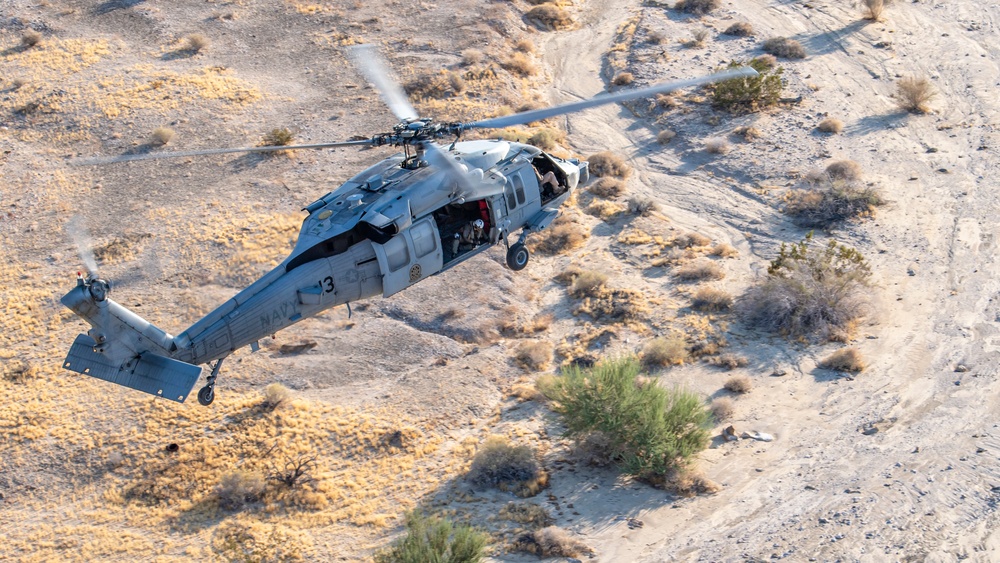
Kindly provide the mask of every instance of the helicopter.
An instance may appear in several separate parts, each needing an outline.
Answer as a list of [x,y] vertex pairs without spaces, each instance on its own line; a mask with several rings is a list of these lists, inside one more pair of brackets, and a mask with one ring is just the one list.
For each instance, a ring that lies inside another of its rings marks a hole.
[[[96,264],[88,263],[88,275],[78,274],[77,284],[60,301],[92,327],[76,337],[63,364],[65,369],[181,403],[186,400],[208,364],[212,370],[196,396],[201,405],[210,406],[224,359],[245,345],[256,353],[261,339],[330,308],[381,295],[387,298],[429,277],[445,272],[501,243],[506,249],[506,265],[517,272],[529,262],[526,239],[549,226],[572,191],[589,180],[588,162],[557,157],[529,144],[504,140],[460,140],[463,132],[526,124],[595,107],[717,81],[757,75],[751,68],[737,68],[698,78],[665,83],[514,114],[465,123],[439,122],[418,115],[373,45],[362,45],[350,48],[348,56],[362,76],[372,84],[399,122],[391,131],[360,140],[312,144],[218,149],[182,152],[138,154],[87,160],[82,164],[102,164],[146,159],[366,145],[402,147],[403,151],[370,166],[302,209],[307,213],[291,253],[283,262],[175,337],[109,298],[113,283],[96,275]],[[445,146],[434,141],[451,138]]]

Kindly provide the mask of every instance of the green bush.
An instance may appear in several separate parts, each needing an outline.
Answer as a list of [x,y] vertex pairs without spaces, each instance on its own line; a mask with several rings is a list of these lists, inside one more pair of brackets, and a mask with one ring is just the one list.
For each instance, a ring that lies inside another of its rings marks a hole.
[[766,280],[749,289],[741,298],[740,310],[745,321],[751,326],[794,337],[816,337],[829,340],[843,340],[870,308],[871,273],[869,265],[858,250],[832,241],[824,247],[812,244],[812,232],[801,242],[790,245],[782,244],[779,255],[770,265]]
[[584,440],[591,433],[598,432],[607,436],[611,458],[625,473],[653,481],[660,480],[673,470],[684,466],[689,458],[708,445],[710,416],[701,399],[691,392],[677,388],[670,390],[660,387],[655,380],[639,380],[640,364],[634,356],[603,361],[588,370],[569,365],[562,376],[545,386],[542,392],[555,401],[554,408],[561,415],[569,436]]
[[483,560],[490,536],[467,525],[453,525],[449,520],[426,516],[416,511],[407,514],[406,521],[407,534],[393,543],[391,547],[376,553],[374,557],[375,563],[475,563]]
[[503,436],[490,436],[476,454],[467,477],[474,486],[485,488],[497,488],[504,491],[511,491],[522,497],[533,496],[548,484],[548,476],[539,463],[533,449],[526,445],[512,446]]
[[712,89],[712,101],[715,106],[731,112],[757,111],[775,105],[779,101],[784,84],[783,73],[783,68],[779,66],[769,66],[768,61],[755,58],[748,63],[737,61],[730,62],[727,69],[749,66],[758,72],[758,76],[734,78],[716,83]]

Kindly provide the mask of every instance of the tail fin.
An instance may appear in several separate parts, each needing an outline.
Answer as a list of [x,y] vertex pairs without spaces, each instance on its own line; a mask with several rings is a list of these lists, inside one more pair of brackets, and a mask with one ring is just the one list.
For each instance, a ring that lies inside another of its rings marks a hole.
[[100,279],[81,279],[76,287],[62,298],[62,303],[88,322],[92,327],[86,335],[79,335],[72,346],[63,367],[69,370],[179,402],[183,402],[199,378],[203,368],[169,358],[173,348],[173,337],[107,297],[111,285]]

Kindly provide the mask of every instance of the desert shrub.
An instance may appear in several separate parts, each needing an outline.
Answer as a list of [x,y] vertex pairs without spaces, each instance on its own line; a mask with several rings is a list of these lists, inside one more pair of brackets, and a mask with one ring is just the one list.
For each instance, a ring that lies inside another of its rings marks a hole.
[[645,479],[655,479],[676,468],[684,466],[691,457],[706,447],[708,442],[709,414],[702,401],[695,394],[681,388],[665,389],[652,380],[639,384],[640,363],[633,356],[603,361],[586,370],[572,365],[564,369],[563,376],[542,390],[554,401],[553,407],[560,415],[570,437],[583,438],[595,431],[604,434],[611,445],[610,457],[624,472]]
[[174,138],[175,134],[174,130],[166,127],[160,127],[153,130],[151,137],[151,144],[158,146],[162,146],[167,144]]
[[587,189],[595,195],[605,198],[614,198],[623,194],[626,189],[626,184],[621,180],[610,177],[600,178]]
[[727,35],[739,37],[744,37],[753,36],[754,32],[752,25],[747,22],[736,22],[729,26],[723,33]]
[[634,80],[634,77],[632,73],[623,71],[618,73],[614,76],[612,80],[612,84],[616,86],[622,86],[631,84]]
[[826,369],[841,371],[856,372],[860,372],[864,370],[866,366],[860,351],[852,347],[837,350],[819,362],[819,366]]
[[753,141],[762,137],[762,132],[754,126],[742,126],[734,129],[733,133],[748,142]]
[[40,44],[42,40],[42,34],[32,29],[28,29],[23,32],[21,39],[21,43],[23,47],[28,48],[34,47]]
[[581,541],[572,537],[563,529],[554,526],[550,526],[533,532],[523,534],[514,541],[514,550],[532,553],[543,558],[557,557],[576,558],[594,554],[593,550]]
[[799,225],[806,227],[818,227],[825,228],[844,220],[872,213],[876,207],[885,204],[879,188],[860,183],[838,180],[824,180],[817,187],[796,190],[786,194],[785,212],[793,217]]
[[265,388],[263,406],[269,410],[273,410],[291,398],[291,391],[283,385],[279,383],[271,383]]
[[294,140],[294,135],[288,128],[275,128],[265,134],[261,143],[262,146],[286,146],[291,144]]
[[570,294],[579,298],[596,295],[605,284],[607,280],[607,275],[601,272],[590,270],[583,270],[573,279],[570,290]]
[[297,531],[278,523],[274,524],[259,522],[238,522],[231,519],[222,522],[213,532],[212,549],[224,561],[235,563],[269,563],[305,561],[311,542],[308,537]]
[[848,160],[834,161],[826,167],[825,172],[826,176],[832,181],[843,181],[850,182],[860,180],[863,174],[862,167],[856,161]]
[[727,397],[718,397],[712,401],[710,409],[713,419],[717,422],[723,422],[731,419],[735,412],[734,404],[731,398]]
[[745,357],[730,353],[726,353],[711,358],[707,361],[712,365],[730,370],[740,367],[744,367],[748,364],[748,360]]
[[203,35],[199,34],[193,34],[185,37],[185,42],[186,50],[194,53],[198,53],[207,48],[210,44],[209,39]]
[[545,369],[548,364],[552,361],[553,355],[553,346],[550,342],[544,341],[531,341],[521,343],[518,347],[515,354],[515,359],[517,363],[526,369],[533,371]]
[[680,106],[681,104],[676,95],[667,93],[667,94],[662,93],[656,95],[655,101],[656,107],[663,109],[672,109]]
[[842,338],[867,311],[870,305],[870,268],[862,255],[856,250],[832,240],[824,247],[813,244],[811,232],[803,241],[790,245],[783,244],[777,257],[770,265],[767,278],[750,288],[740,299],[739,310],[749,326],[795,337],[813,336],[822,339]]
[[315,478],[312,475],[316,468],[316,458],[305,454],[292,458],[285,458],[283,465],[279,466],[274,464],[269,464],[269,471],[266,480],[274,482],[291,489],[304,487],[302,486],[315,482]]
[[657,30],[653,30],[648,32],[647,36],[647,40],[651,43],[657,45],[661,45],[667,42],[668,37],[664,32]]
[[451,88],[454,93],[459,94],[463,92],[466,88],[466,83],[464,78],[458,73],[450,70],[447,74],[447,79]]
[[840,119],[832,118],[827,118],[822,120],[817,127],[818,130],[825,133],[839,133],[843,131],[844,127],[844,123]]
[[483,61],[484,55],[481,50],[471,49],[466,49],[461,52],[462,60],[462,65],[469,66],[477,64]]
[[529,39],[525,38],[517,41],[514,46],[515,50],[528,54],[534,53],[536,51],[536,47],[533,41]]
[[773,37],[763,42],[763,49],[766,53],[777,57],[793,59],[801,59],[806,57],[805,51],[801,44],[796,40],[784,37]]
[[710,33],[708,29],[698,29],[693,35],[691,39],[684,43],[684,46],[688,48],[702,48],[707,40],[708,40]]
[[637,319],[644,313],[648,311],[648,303],[644,294],[636,290],[617,288],[603,288],[594,296],[584,297],[573,310],[573,314],[586,314],[597,320],[612,322],[625,321]]
[[406,515],[406,535],[398,539],[388,548],[375,553],[374,558],[375,563],[423,563],[430,562],[453,563],[476,563],[484,559],[489,541],[488,535],[464,524],[454,525],[450,520],[424,515],[414,510]]
[[635,196],[629,199],[628,206],[629,212],[635,215],[647,216],[658,210],[658,205],[652,199],[644,197]]
[[701,494],[715,494],[721,490],[721,486],[709,479],[699,472],[695,471],[690,468],[682,468],[671,472],[665,476],[661,483],[658,483],[661,487],[669,490],[682,497],[691,497]]
[[532,251],[547,255],[554,255],[570,251],[582,245],[589,236],[585,229],[578,222],[563,215],[556,219],[551,226],[543,231],[529,243]]
[[897,81],[896,101],[901,108],[907,111],[915,113],[927,113],[930,111],[929,102],[934,99],[937,95],[927,77],[903,77]]
[[528,138],[527,142],[540,148],[547,151],[557,148],[557,145],[565,141],[565,133],[561,130],[549,128],[541,128],[535,132]]
[[700,233],[689,231],[676,236],[671,242],[671,245],[681,248],[703,247],[708,245],[712,242],[710,238]]
[[259,501],[265,489],[265,478],[259,473],[237,469],[223,474],[215,489],[215,493],[221,508],[228,510],[240,510],[247,504]]
[[674,4],[674,9],[680,11],[697,15],[704,15],[720,7],[721,3],[720,0],[679,0]]
[[694,295],[692,303],[692,308],[700,311],[709,312],[715,312],[727,310],[732,306],[733,300],[733,296],[729,293],[720,289],[709,287],[701,287]]
[[712,248],[710,253],[714,256],[722,257],[727,258],[738,256],[738,252],[735,247],[730,244],[726,243],[719,243]]
[[705,151],[711,154],[716,154],[716,155],[728,153],[731,147],[726,140],[719,138],[714,138],[708,140],[705,144]]
[[528,502],[509,502],[502,508],[497,515],[499,518],[524,525],[531,529],[539,529],[553,524],[554,520],[546,508],[537,504]]
[[890,0],[861,0],[861,5],[864,10],[864,19],[876,21],[880,20],[885,7],[892,1]]
[[[758,76],[734,78],[716,83],[712,88],[712,100],[714,105],[731,112],[754,111],[775,105],[780,98],[784,82],[782,75],[784,70],[780,67],[769,66],[758,57],[752,60],[747,64],[758,72]],[[744,67],[744,63],[733,61],[726,68]]]
[[589,169],[591,173],[597,176],[604,177],[610,176],[625,179],[631,174],[631,167],[627,164],[623,158],[611,152],[606,151],[604,152],[596,153],[588,157]]
[[724,384],[724,388],[729,391],[734,393],[743,394],[748,393],[752,388],[752,382],[748,375],[743,374],[739,374],[729,377]]
[[662,337],[656,338],[648,342],[644,347],[641,354],[641,360],[643,364],[648,367],[661,367],[673,365],[682,365],[688,358],[688,354],[687,345],[684,337],[678,334],[673,334],[667,337]]
[[765,55],[760,55],[751,59],[751,63],[754,63],[754,67],[756,70],[758,65],[763,68],[768,69],[774,68],[778,66],[776,57],[772,55],[768,54],[763,54]]
[[719,280],[724,278],[725,274],[721,267],[714,262],[707,260],[699,260],[683,265],[676,270],[676,275],[680,280],[689,282],[707,280]]
[[569,14],[561,8],[551,3],[546,3],[537,6],[528,11],[525,15],[526,19],[535,22],[544,29],[551,30],[558,30],[567,28],[571,26],[573,21]]
[[605,221],[609,222],[613,221],[627,210],[627,206],[616,202],[596,199],[587,206],[586,211],[589,215],[597,217]]
[[540,465],[533,449],[525,445],[513,446],[502,436],[493,435],[488,437],[475,456],[467,476],[468,480],[475,486],[483,488],[497,488],[504,491],[511,491],[520,496],[531,496],[541,490],[547,483],[547,475]]
[[503,68],[513,73],[523,77],[535,75],[538,71],[537,67],[531,59],[521,52],[515,52],[500,63]]
[[660,131],[657,135],[657,142],[660,144],[667,144],[676,137],[676,132],[672,130],[666,129],[667,130]]

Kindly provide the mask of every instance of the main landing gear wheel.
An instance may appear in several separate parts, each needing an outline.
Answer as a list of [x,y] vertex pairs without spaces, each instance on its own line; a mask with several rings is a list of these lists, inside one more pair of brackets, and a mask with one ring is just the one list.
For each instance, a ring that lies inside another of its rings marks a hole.
[[203,406],[209,406],[214,400],[214,386],[207,385],[199,390],[198,395],[198,399],[199,403]]
[[506,257],[506,262],[510,269],[515,271],[519,271],[525,268],[529,259],[529,252],[523,243],[518,242],[511,246],[508,251]]

